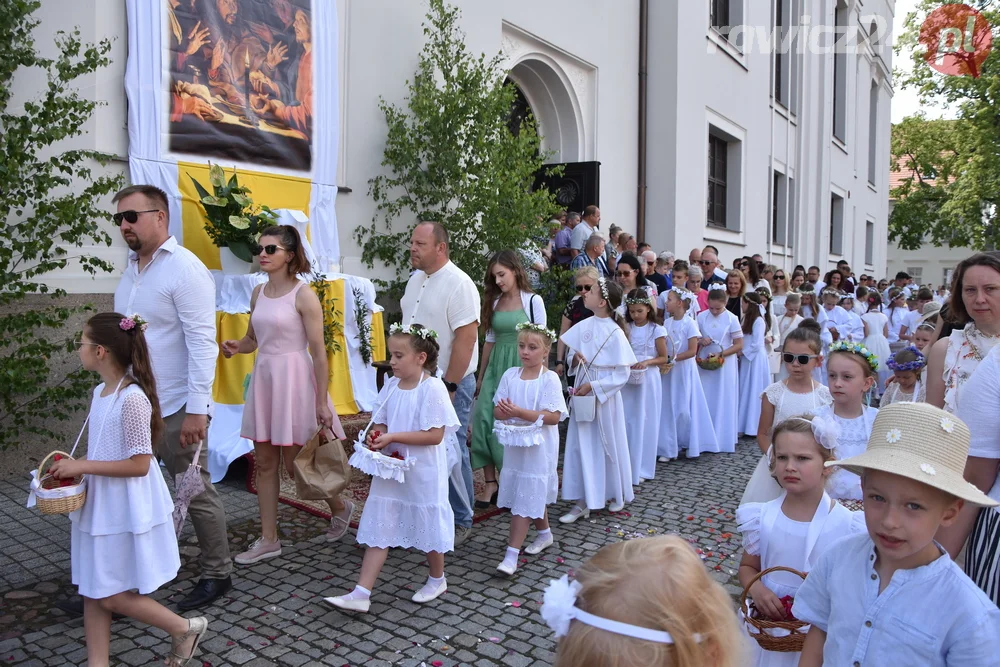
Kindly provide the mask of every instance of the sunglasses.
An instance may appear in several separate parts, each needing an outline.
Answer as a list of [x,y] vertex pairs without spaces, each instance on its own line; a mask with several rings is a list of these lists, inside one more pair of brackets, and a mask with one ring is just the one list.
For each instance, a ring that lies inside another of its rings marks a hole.
[[789,353],[783,353],[782,358],[784,363],[791,363],[796,362],[801,365],[806,365],[811,360],[816,358],[820,355],[796,355]]
[[748,268],[749,264],[746,262],[742,262],[738,264],[739,269],[740,268]]
[[135,224],[137,221],[140,214],[159,211],[159,209],[150,209],[141,211],[129,210],[116,213],[112,215],[112,220],[116,226],[120,226],[124,220],[131,224]]
[[707,266],[712,264],[715,262],[703,260],[699,260],[698,263],[702,266]]
[[257,246],[251,251],[255,256],[260,255],[262,252],[268,255],[273,255],[279,250],[287,250],[286,248],[274,244],[270,244],[265,246]]
[[83,346],[88,345],[99,347],[102,345],[95,343],[91,342],[87,342],[80,339],[77,339],[73,341],[74,346],[79,349]]
[[576,289],[577,292],[590,291],[592,287],[592,285],[576,285],[575,289]]
[[785,278],[785,276],[781,274],[775,274],[774,277],[775,280],[784,280]]

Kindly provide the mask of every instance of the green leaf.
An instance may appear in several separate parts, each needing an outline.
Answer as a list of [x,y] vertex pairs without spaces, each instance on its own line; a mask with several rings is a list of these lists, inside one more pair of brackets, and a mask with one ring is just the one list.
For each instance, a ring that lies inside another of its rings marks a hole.
[[241,230],[246,230],[250,228],[251,222],[249,218],[241,216],[231,215],[228,220],[231,225],[235,228]]
[[212,196],[194,177],[188,174],[199,196],[199,200],[203,200],[208,197]]
[[248,241],[240,240],[228,242],[228,247],[233,254],[240,259],[249,263],[252,262],[253,256],[251,250],[251,245]]
[[210,182],[214,187],[219,188],[223,187],[226,181],[225,180],[224,170],[217,164],[211,164],[209,171],[209,178]]
[[222,207],[228,206],[228,200],[224,198],[220,197],[212,196],[206,196],[201,199],[202,203],[207,206]]
[[232,198],[236,203],[245,208],[251,206],[251,201],[248,197],[232,192],[231,195]]

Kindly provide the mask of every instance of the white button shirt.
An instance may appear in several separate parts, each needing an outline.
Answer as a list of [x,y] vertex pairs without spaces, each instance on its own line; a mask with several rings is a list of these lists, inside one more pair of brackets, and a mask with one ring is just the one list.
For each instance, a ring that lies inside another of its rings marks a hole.
[[[478,322],[480,315],[480,297],[478,289],[466,273],[449,261],[441,269],[429,275],[420,270],[414,271],[408,280],[401,303],[402,321],[405,326],[419,324],[438,333],[439,353],[438,365],[444,374],[448,369],[455,330],[471,323]],[[478,365],[478,336],[469,365],[462,377],[475,372]]]
[[138,255],[130,253],[127,267],[115,293],[115,310],[125,315],[138,314],[149,323],[145,333],[162,414],[168,417],[186,406],[186,412],[192,414],[211,414],[212,391],[218,354],[215,319],[215,282],[205,265],[189,250],[180,246],[175,237],[170,237],[155,251],[151,260],[140,272],[138,268]]
[[826,551],[797,592],[793,608],[794,617],[827,632],[822,664],[833,667],[919,667],[985,667],[998,665],[997,640],[1000,635],[1000,609],[965,575],[940,546],[941,556],[928,565],[908,570],[897,570],[884,590],[879,595],[879,577],[875,569],[876,549],[868,533],[845,538]]
[[596,228],[592,227],[585,221],[582,220],[573,230],[571,238],[571,248],[584,253],[586,243],[592,235],[596,232]]

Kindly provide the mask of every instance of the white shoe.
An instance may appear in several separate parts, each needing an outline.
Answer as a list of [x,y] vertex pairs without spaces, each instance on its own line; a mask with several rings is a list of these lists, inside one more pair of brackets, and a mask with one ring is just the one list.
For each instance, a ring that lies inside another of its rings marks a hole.
[[611,512],[619,512],[623,510],[625,506],[625,502],[617,502],[617,501],[608,506],[608,510]]
[[664,463],[669,462],[673,459],[663,456],[659,456],[657,460],[659,461],[657,462],[662,462]]
[[325,597],[324,602],[343,610],[363,613],[367,613],[370,608],[370,599],[349,599],[345,596]]
[[578,505],[574,505],[574,507],[566,514],[559,518],[560,523],[567,524],[573,523],[582,517],[585,518],[589,518],[590,514],[589,509],[582,508]]
[[505,561],[503,561],[495,568],[500,572],[506,575],[511,576],[516,572],[516,565],[510,565]]
[[547,539],[536,539],[531,545],[527,546],[524,550],[525,553],[531,555],[536,555],[554,544],[554,537],[550,534]]
[[440,585],[433,589],[429,590],[427,584],[420,590],[415,593],[411,598],[414,603],[425,603],[433,600],[444,594],[447,590],[447,585],[446,581],[442,581]]

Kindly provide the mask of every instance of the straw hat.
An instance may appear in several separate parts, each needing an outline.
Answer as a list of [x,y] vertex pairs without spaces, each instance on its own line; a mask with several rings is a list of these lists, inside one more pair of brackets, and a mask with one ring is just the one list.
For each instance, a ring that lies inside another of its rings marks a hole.
[[939,314],[941,309],[941,304],[933,301],[927,303],[923,306],[918,324],[925,322],[929,319]]
[[827,466],[841,466],[859,475],[866,469],[878,470],[898,475],[921,482],[977,505],[994,506],[1000,505],[964,479],[963,475],[970,444],[970,432],[965,423],[945,411],[926,403],[894,403],[879,410],[873,426],[867,449],[863,454],[843,460],[827,462]]

